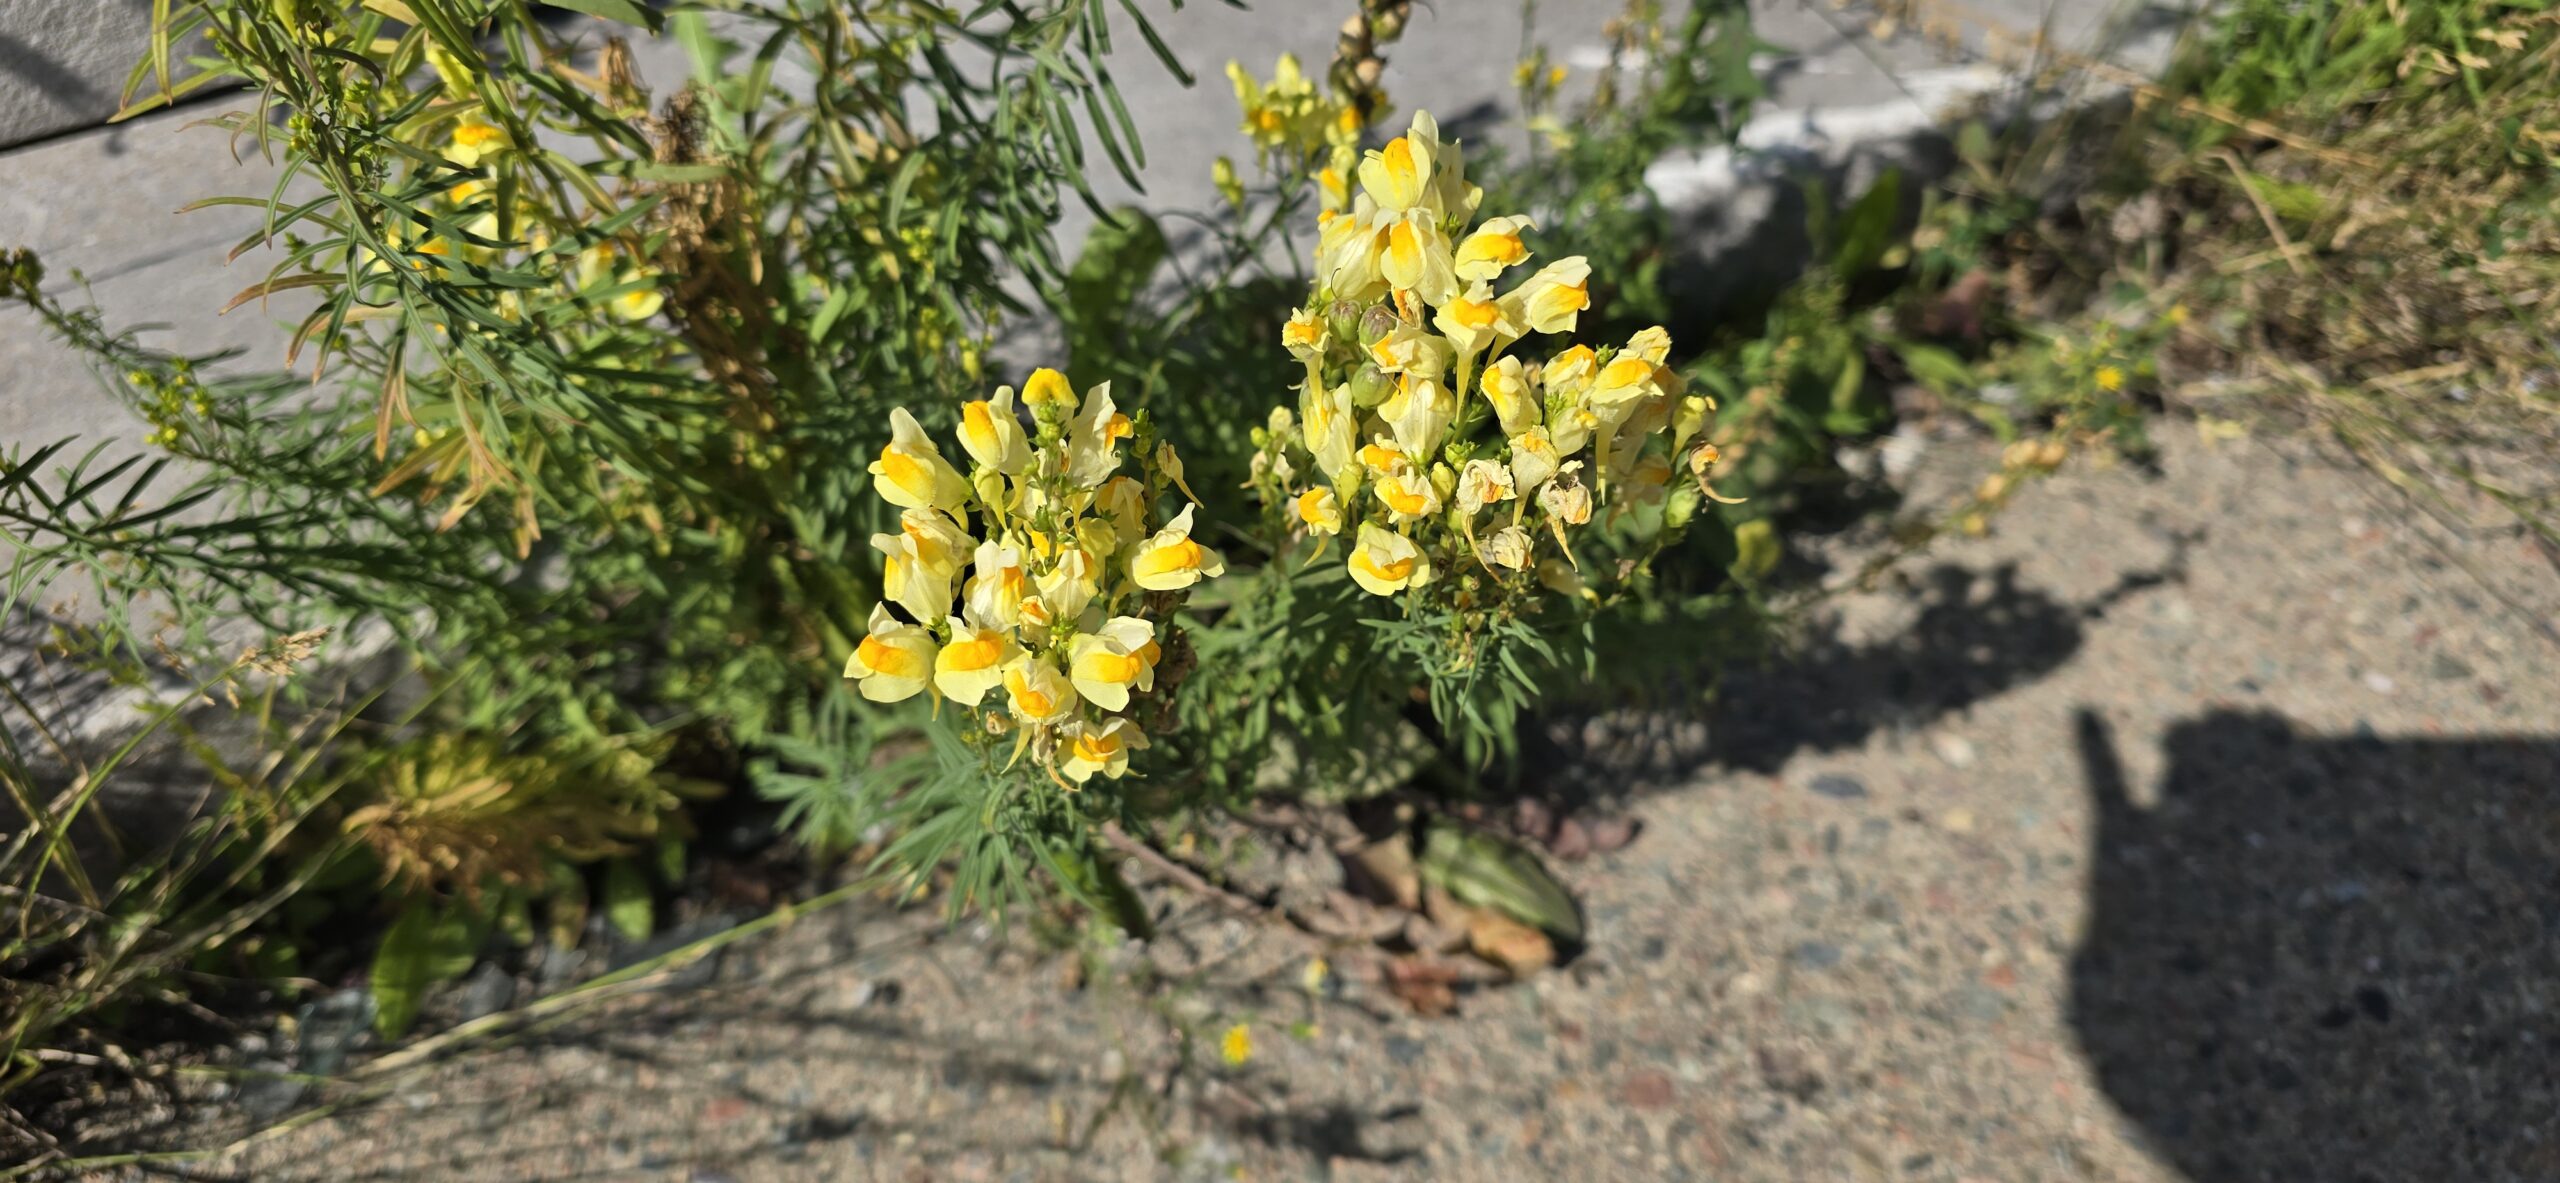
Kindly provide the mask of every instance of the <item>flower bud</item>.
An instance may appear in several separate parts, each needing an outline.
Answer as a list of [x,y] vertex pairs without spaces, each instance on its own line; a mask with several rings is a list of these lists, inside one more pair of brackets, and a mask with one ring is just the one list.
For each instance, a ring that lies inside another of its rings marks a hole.
[[1362,489],[1367,471],[1363,464],[1355,462],[1345,466],[1334,475],[1332,482],[1338,496],[1347,503],[1358,496]]
[[1358,302],[1346,300],[1337,300],[1328,307],[1325,313],[1331,334],[1337,340],[1354,340],[1358,338],[1364,306]]
[[1360,319],[1356,338],[1364,348],[1389,335],[1398,325],[1399,321],[1392,309],[1383,304],[1370,307]]
[[1353,404],[1356,408],[1369,409],[1378,406],[1394,393],[1396,385],[1392,377],[1373,364],[1364,364],[1353,376],[1349,384]]
[[1232,161],[1222,154],[1214,160],[1212,166],[1213,184],[1222,197],[1234,208],[1241,211],[1245,205],[1246,195]]

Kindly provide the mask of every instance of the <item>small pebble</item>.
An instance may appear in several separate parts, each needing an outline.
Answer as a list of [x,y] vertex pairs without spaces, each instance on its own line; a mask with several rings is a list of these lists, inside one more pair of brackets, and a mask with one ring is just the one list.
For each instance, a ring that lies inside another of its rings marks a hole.
[[1975,816],[1969,809],[1958,808],[1947,811],[1942,817],[1941,824],[1946,831],[1956,834],[1970,834],[1975,828]]
[[1952,734],[1941,734],[1933,741],[1933,747],[1937,755],[1947,764],[1958,769],[1969,768],[1977,761],[1975,747],[1963,737]]
[[2363,676],[2364,684],[2374,692],[2385,695],[2392,694],[2396,689],[2396,682],[2387,675],[2377,672],[2369,672]]
[[1840,774],[1825,774],[1815,778],[1810,785],[1811,790],[1819,795],[1838,800],[1855,800],[1867,798],[1869,792],[1863,782],[1853,777]]

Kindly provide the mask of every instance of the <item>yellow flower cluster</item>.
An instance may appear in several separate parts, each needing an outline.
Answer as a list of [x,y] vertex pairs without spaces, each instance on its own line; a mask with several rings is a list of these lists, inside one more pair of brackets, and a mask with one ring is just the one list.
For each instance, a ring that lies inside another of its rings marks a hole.
[[[501,188],[492,178],[516,147],[506,131],[473,113],[456,119],[443,158],[474,173],[444,191],[442,212],[463,216],[463,227],[473,237],[493,241],[518,240],[531,253],[547,252],[554,241],[542,207],[519,187],[509,225],[501,225],[497,195]],[[572,291],[601,304],[621,321],[635,323],[650,320],[664,307],[659,268],[633,258],[631,250],[607,240],[577,253],[574,269],[564,277]],[[402,220],[391,227],[393,242],[436,260],[456,256],[456,244]],[[459,249],[460,256],[482,263],[501,262],[502,250],[465,242]],[[507,290],[498,297],[499,314],[512,321],[522,316],[522,296]],[[422,269],[432,264],[420,259],[414,264]]]
[[[1171,617],[1187,590],[1225,570],[1220,555],[1192,538],[1193,505],[1161,521],[1156,508],[1169,486],[1189,495],[1178,454],[1116,408],[1106,382],[1078,398],[1062,373],[1041,368],[1022,387],[964,404],[956,435],[971,468],[964,476],[902,407],[891,414],[893,437],[869,468],[879,494],[902,513],[899,533],[875,535],[871,544],[884,555],[884,596],[844,670],[866,699],[893,703],[927,691],[979,712],[990,731],[1017,730],[1016,761],[1027,751],[1055,775],[1080,784],[1097,774],[1119,778],[1148,739],[1129,711],[1134,696],[1155,691]],[[1136,472],[1121,472],[1134,442]]]
[[[1666,366],[1670,336],[1657,326],[1614,348],[1573,344],[1538,359],[1513,350],[1532,335],[1570,334],[1589,305],[1590,267],[1583,257],[1562,258],[1505,286],[1506,275],[1530,262],[1525,216],[1475,217],[1482,190],[1466,181],[1459,145],[1443,142],[1429,113],[1417,113],[1407,131],[1357,164],[1358,192],[1346,211],[1321,214],[1314,296],[1282,328],[1282,344],[1305,367],[1295,416],[1276,411],[1260,472],[1266,490],[1287,488],[1288,515],[1310,535],[1350,537],[1349,574],[1362,588],[1381,597],[1428,584],[1461,561],[1507,582],[1512,573],[1532,572],[1551,588],[1583,593],[1572,533],[1598,510],[1660,502],[1681,464],[1696,476],[1702,495],[1716,449],[1697,440],[1713,405]],[[1301,458],[1312,461],[1313,486],[1291,486]]]
[[[1267,166],[1276,162],[1284,169],[1311,168],[1326,209],[1341,209],[1348,203],[1348,179],[1357,161],[1357,145],[1367,125],[1362,104],[1349,95],[1321,93],[1304,74],[1295,55],[1284,53],[1278,59],[1269,82],[1257,81],[1233,60],[1225,67],[1243,113],[1241,131],[1255,143],[1258,157]],[[1385,97],[1382,91],[1375,95],[1371,110],[1383,109]]]

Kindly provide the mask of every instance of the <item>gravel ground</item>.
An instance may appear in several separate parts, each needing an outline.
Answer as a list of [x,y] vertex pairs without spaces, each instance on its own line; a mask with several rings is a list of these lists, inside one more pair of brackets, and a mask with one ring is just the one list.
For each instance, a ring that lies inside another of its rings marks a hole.
[[[1167,982],[1143,993],[1109,972],[1082,986],[1026,933],[944,932],[930,914],[854,908],[823,915],[728,955],[716,986],[626,1002],[418,1075],[383,1103],[306,1126],[221,1160],[230,1177],[264,1180],[1572,1179],[1576,1180],[2560,1180],[2560,804],[2560,708],[2550,676],[2560,579],[2514,535],[2458,539],[2374,494],[2375,484],[2272,445],[2171,443],[2161,475],[2079,464],[2024,496],[1993,530],[1904,563],[1897,586],[1836,600],[1837,622],[1801,661],[1735,678],[1705,728],[1711,762],[1660,788],[1629,772],[1622,807],[1644,823],[1638,841],[1565,868],[1589,915],[1590,950],[1567,968],[1461,995],[1456,1018],[1420,1019],[1375,985],[1339,979],[1320,1002],[1301,991],[1305,946],[1204,910],[1184,910],[1154,947],[1105,955]],[[1217,1032],[1249,1020],[1255,1052],[1240,1068],[1218,1062]],[[1934,450],[1953,472],[1981,459],[1957,445]],[[1586,738],[1622,748],[1605,719]]]

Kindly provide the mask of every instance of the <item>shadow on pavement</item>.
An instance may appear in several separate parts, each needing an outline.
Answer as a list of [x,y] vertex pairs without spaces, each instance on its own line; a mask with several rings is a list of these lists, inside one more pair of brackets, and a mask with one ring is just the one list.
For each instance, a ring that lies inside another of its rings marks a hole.
[[2217,713],[2179,725],[2166,739],[2163,788],[2155,808],[2135,806],[2106,725],[2084,711],[2077,736],[2097,814],[2089,929],[2072,967],[2071,1023],[2105,1091],[2161,1156],[2197,1183],[2256,1181],[2546,1180],[2560,1178],[2560,861],[2560,738],[2396,739],[2304,736],[2269,714]]
[[1523,788],[1568,810],[1620,800],[1682,783],[1710,765],[1773,774],[1799,753],[1836,751],[1860,745],[1877,731],[1917,728],[2054,672],[2080,650],[2088,626],[2134,595],[2183,579],[2186,538],[2160,568],[2124,574],[2113,586],[2081,603],[2067,602],[2022,581],[2014,562],[1982,570],[1942,562],[1916,575],[1906,596],[1914,604],[1909,625],[1882,639],[1848,639],[1836,629],[1817,633],[1765,667],[1722,670],[1712,701],[1685,707],[1644,706],[1552,711],[1523,736]]

